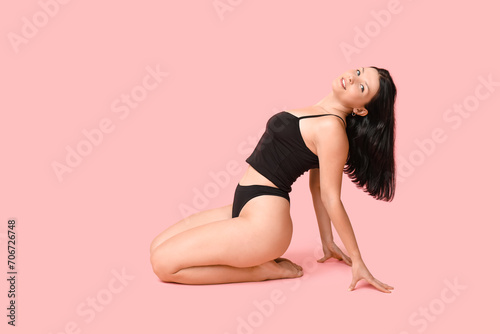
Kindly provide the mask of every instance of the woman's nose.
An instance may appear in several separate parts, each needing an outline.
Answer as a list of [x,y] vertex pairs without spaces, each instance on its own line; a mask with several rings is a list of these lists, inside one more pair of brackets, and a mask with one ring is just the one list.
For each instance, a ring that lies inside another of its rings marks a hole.
[[354,77],[350,76],[348,78],[350,84],[352,84],[353,80],[353,78]]

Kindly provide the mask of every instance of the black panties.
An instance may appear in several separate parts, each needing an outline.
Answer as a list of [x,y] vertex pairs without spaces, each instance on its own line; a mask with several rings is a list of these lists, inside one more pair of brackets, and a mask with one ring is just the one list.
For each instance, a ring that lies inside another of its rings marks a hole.
[[273,195],[282,197],[286,199],[290,202],[290,200],[288,192],[278,188],[262,185],[242,185],[238,184],[235,191],[232,209],[232,218],[238,217],[242,209],[247,202],[253,198],[262,195]]

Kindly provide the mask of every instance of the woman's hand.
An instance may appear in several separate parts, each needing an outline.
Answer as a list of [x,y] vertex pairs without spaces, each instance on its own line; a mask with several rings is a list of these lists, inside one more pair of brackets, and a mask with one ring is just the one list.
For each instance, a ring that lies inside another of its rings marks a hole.
[[381,282],[372,276],[368,269],[362,260],[360,260],[353,263],[352,268],[352,275],[353,275],[351,284],[348,289],[348,291],[354,290],[356,285],[359,280],[364,279],[369,283],[379,290],[386,293],[391,293],[390,289],[391,290],[395,288],[387,284]]
[[323,247],[324,257],[316,261],[322,263],[326,261],[326,260],[330,258],[334,258],[340,261],[344,261],[347,265],[351,266],[352,265],[352,261],[350,257],[343,253],[341,249],[331,240],[331,241],[323,243]]

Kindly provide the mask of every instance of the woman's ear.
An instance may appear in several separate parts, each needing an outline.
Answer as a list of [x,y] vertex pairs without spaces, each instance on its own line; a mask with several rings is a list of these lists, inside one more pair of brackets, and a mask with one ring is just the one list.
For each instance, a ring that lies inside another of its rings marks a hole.
[[368,110],[365,108],[354,108],[353,111],[357,116],[366,116],[368,114]]

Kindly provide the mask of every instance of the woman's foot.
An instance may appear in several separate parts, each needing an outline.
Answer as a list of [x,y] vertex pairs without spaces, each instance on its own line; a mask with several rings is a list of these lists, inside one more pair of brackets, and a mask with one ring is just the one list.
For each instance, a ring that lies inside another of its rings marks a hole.
[[[288,259],[284,258],[278,258],[274,260],[274,261],[279,264],[283,262],[287,262],[292,265],[293,265],[293,267],[299,271],[301,271],[304,269],[301,266],[294,263]],[[285,264],[281,264],[285,266],[287,265]]]
[[276,262],[280,268],[283,276],[279,278],[295,278],[303,276],[303,268],[300,266],[285,258],[278,258],[273,261]]
[[295,278],[303,276],[302,267],[285,258],[277,258],[277,259],[265,263],[259,266],[263,272],[264,280],[274,279],[291,278]]

